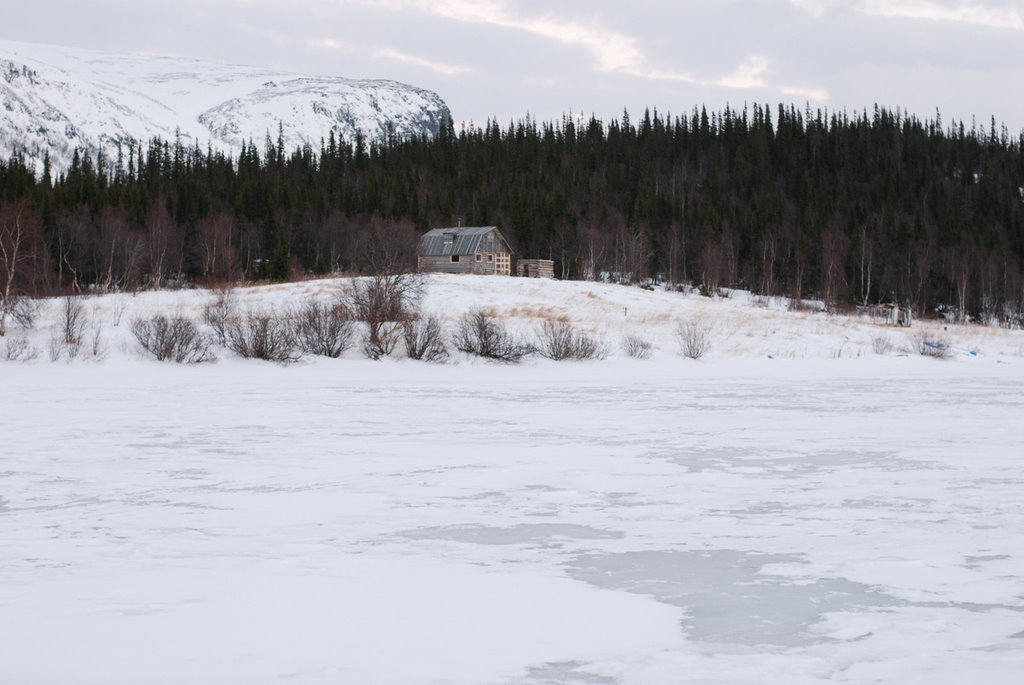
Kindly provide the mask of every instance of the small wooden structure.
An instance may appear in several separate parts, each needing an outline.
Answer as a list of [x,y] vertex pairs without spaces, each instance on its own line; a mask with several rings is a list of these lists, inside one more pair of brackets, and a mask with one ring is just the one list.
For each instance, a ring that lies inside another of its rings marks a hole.
[[521,259],[517,261],[517,275],[521,277],[540,278],[554,278],[554,261],[543,259]]
[[421,237],[417,250],[417,268],[419,272],[510,275],[512,250],[497,226],[474,227],[433,228]]
[[894,304],[878,304],[880,305],[860,306],[857,307],[858,313],[871,317],[873,323],[905,327],[911,327],[912,321],[912,311],[910,307],[904,307]]

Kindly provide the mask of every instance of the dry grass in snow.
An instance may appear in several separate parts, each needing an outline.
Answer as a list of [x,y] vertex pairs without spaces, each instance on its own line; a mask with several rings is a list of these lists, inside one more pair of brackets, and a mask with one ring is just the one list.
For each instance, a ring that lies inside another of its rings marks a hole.
[[[727,360],[740,358],[809,359],[853,359],[865,357],[920,354],[945,358],[1021,359],[1024,355],[1024,333],[998,328],[917,320],[911,330],[874,324],[869,319],[810,311],[788,311],[784,300],[757,298],[737,291],[724,298],[590,282],[541,280],[496,277],[434,275],[426,277],[420,315],[435,318],[448,338],[454,334],[462,317],[470,311],[484,312],[524,339],[534,339],[547,321],[563,323],[601,342],[610,358]],[[48,360],[104,359],[112,355],[143,356],[131,332],[131,322],[159,317],[191,319],[216,338],[208,322],[210,305],[227,296],[235,312],[268,311],[284,315],[310,302],[334,304],[352,282],[347,279],[320,279],[293,283],[235,288],[216,291],[197,289],[77,297],[83,320],[77,348],[69,352],[65,330],[68,301],[63,297],[40,301],[32,329],[12,328],[0,343],[0,359],[44,363]],[[679,339],[682,329],[704,338],[699,354],[690,354]],[[356,344],[343,355],[351,359],[363,358]],[[219,349],[216,356],[222,358],[234,355],[229,349]],[[405,356],[400,345],[391,356]],[[461,357],[453,354],[448,363],[457,363]]]

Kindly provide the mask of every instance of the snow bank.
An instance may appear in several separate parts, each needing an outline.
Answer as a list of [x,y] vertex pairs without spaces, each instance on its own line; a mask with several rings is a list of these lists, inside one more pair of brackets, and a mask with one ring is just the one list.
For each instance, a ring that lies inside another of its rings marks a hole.
[[[811,312],[790,312],[780,299],[764,305],[740,292],[726,299],[599,283],[451,275],[428,275],[422,307],[425,314],[441,317],[449,333],[467,311],[486,310],[529,339],[535,336],[543,321],[563,319],[603,340],[612,360],[628,357],[621,344],[630,335],[653,344],[655,361],[684,362],[678,338],[679,324],[690,324],[704,333],[710,342],[704,361],[752,359],[794,360],[862,359],[877,362],[879,357],[916,357],[922,339],[942,341],[949,345],[949,358],[959,361],[1016,364],[1024,360],[1024,332],[979,326],[917,321],[911,330],[871,323],[871,319]],[[201,319],[204,307],[215,299],[215,293],[201,289],[106,295],[80,298],[87,320],[83,359],[98,355],[107,360],[120,357],[139,358],[138,347],[127,326],[131,319],[161,314]],[[281,285],[237,288],[232,291],[238,311],[275,310],[280,312],[315,297],[330,302],[349,282],[344,279],[321,279]],[[36,328],[26,333],[13,330],[8,340],[25,340],[40,361],[47,359],[50,340],[61,332],[63,300],[54,299],[41,302]],[[348,356],[351,361],[362,357],[355,349]],[[473,362],[465,357],[456,357],[456,362]]]

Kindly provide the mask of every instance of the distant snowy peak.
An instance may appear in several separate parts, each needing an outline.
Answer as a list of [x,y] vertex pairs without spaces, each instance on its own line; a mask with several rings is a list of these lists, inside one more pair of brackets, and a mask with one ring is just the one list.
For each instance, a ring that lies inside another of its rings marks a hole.
[[244,96],[233,98],[201,113],[197,120],[218,139],[236,147],[250,138],[259,139],[252,134],[257,130],[261,139],[268,130],[275,139],[281,122],[284,128],[286,143],[291,142],[290,147],[306,142],[317,146],[332,130],[339,139],[354,140],[358,132],[368,140],[383,140],[391,128],[397,136],[415,133],[436,133],[443,117],[448,116],[447,107],[435,94],[392,81],[353,81],[335,78],[315,78],[311,77],[267,82]]
[[450,113],[445,103],[436,93],[395,82],[315,77],[185,59],[108,53],[0,40],[0,156],[5,158],[18,151],[37,163],[48,151],[55,169],[66,168],[77,148],[94,156],[102,146],[113,155],[118,144],[143,143],[156,136],[171,140],[179,134],[185,142],[235,152],[249,139],[261,143],[269,133],[275,141],[281,131],[287,150],[306,144],[316,148],[333,133],[339,141],[353,141],[359,132],[368,141],[383,139],[387,136],[433,135]]

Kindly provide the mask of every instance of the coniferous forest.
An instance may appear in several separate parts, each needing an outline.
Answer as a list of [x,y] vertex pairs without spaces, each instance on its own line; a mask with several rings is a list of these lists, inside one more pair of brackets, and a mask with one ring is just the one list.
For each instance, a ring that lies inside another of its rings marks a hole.
[[287,150],[271,134],[232,157],[176,141],[153,141],[91,156],[77,155],[69,168],[55,175],[47,162],[38,175],[18,156],[0,163],[0,288],[8,294],[34,295],[206,283],[285,279],[308,273],[364,273],[412,265],[417,235],[435,225],[498,225],[521,257],[553,259],[561,278],[606,278],[696,285],[707,293],[729,286],[761,294],[821,299],[830,307],[890,302],[912,305],[920,315],[943,311],[986,321],[1022,322],[1024,296],[1024,133],[1013,137],[1004,126],[926,120],[882,108],[853,113],[754,105],[742,109],[669,116],[650,111],[605,122],[568,116],[557,122],[521,121],[455,130],[449,121],[435,137],[347,143],[327,139],[317,148]]

